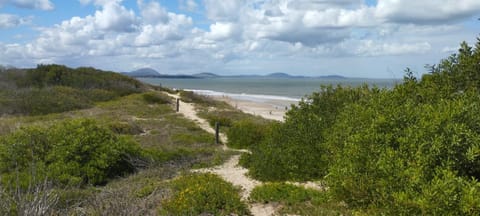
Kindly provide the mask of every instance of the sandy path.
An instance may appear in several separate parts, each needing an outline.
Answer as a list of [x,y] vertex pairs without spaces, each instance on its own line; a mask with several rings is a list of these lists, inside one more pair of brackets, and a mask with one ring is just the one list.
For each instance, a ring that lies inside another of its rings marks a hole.
[[[194,170],[196,172],[206,172],[215,173],[234,185],[239,186],[242,190],[242,200],[248,201],[250,194],[254,187],[261,184],[261,182],[249,178],[246,174],[248,170],[240,166],[238,166],[240,155],[234,155],[227,161],[223,164],[219,166],[211,168],[206,169]],[[195,108],[193,104],[187,103],[180,101],[179,108],[179,112],[183,114],[187,118],[197,123],[201,128],[210,133],[215,133],[215,131],[208,123],[205,119],[198,117]],[[267,204],[255,203],[249,205],[251,211],[253,215],[258,216],[270,216],[275,214],[275,206]],[[227,143],[227,138],[224,134],[220,134],[220,138],[223,143]],[[177,95],[171,94],[166,93],[171,97],[176,99],[181,98]],[[224,144],[224,149],[228,150],[232,150],[225,146]],[[243,152],[248,150],[237,150]]]
[[297,104],[297,102],[288,101],[272,100],[264,102],[254,102],[246,100],[236,99],[230,97],[214,96],[213,98],[217,100],[223,101],[236,108],[246,113],[260,116],[264,118],[279,121],[284,121],[284,117],[287,110],[283,107],[290,107],[291,104]]

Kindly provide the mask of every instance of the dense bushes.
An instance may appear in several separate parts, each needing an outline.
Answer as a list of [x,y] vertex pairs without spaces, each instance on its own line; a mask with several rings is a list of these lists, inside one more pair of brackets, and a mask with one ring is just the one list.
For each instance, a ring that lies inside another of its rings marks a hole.
[[165,215],[201,215],[205,214],[210,215],[251,215],[245,203],[241,201],[237,189],[230,183],[226,182],[218,176],[211,174],[192,174],[194,175],[183,176],[173,181],[174,194],[172,198],[163,202],[162,209],[160,210],[160,214]]
[[297,205],[304,202],[312,202],[317,203],[323,201],[326,197],[325,193],[312,189],[307,189],[302,186],[296,186],[291,184],[285,183],[267,183],[263,185],[255,187],[252,191],[250,197],[253,201],[265,203],[272,202],[280,202],[286,205]]
[[407,68],[404,82],[389,90],[364,87],[355,88],[327,87],[314,94],[287,113],[286,122],[273,128],[262,143],[252,150],[252,155],[243,157],[242,161],[250,170],[252,176],[264,180],[305,180],[325,178],[331,198],[344,202],[351,208],[367,214],[444,215],[478,215],[480,210],[480,120],[478,113],[480,106],[480,38],[475,49],[463,43],[458,53],[441,62],[438,66],[432,66],[429,74],[424,75],[420,81]]
[[227,144],[230,147],[240,149],[249,149],[254,146],[258,145],[260,143],[264,140],[265,136],[268,132],[269,127],[266,122],[257,122],[250,119],[246,119],[234,122],[232,126],[227,130],[227,134],[229,141]]
[[169,96],[162,93],[156,92],[146,92],[148,93],[144,93],[142,96],[145,101],[150,104],[168,104],[172,102],[172,100]]
[[33,87],[42,88],[48,86],[67,86],[78,89],[102,89],[114,92],[117,95],[121,96],[137,92],[140,92],[143,86],[139,81],[117,73],[103,71],[92,68],[81,68],[73,69],[60,65],[39,65],[34,69],[28,69],[23,77],[17,78],[16,82],[18,87],[22,88]]
[[[480,135],[475,127],[480,126],[480,118],[472,116],[478,111],[479,104],[477,95],[472,98],[466,96],[453,100],[447,100],[432,104],[419,104],[410,99],[399,104],[394,95],[400,93],[395,90],[379,96],[379,100],[372,100],[366,104],[349,106],[337,121],[328,140],[328,145],[332,153],[331,163],[327,179],[330,189],[337,199],[343,200],[353,206],[374,206],[386,208],[392,213],[402,211],[407,214],[434,213],[432,206],[451,206],[449,211],[443,210],[443,213],[454,213],[465,206],[460,201],[464,195],[460,185],[480,177],[478,170],[480,163],[479,147]],[[437,193],[441,191],[449,194],[444,197],[457,197],[456,203],[451,202],[439,204],[448,200],[436,199],[427,193]]]
[[360,88],[326,87],[322,87],[321,92],[312,94],[307,100],[300,102],[299,106],[295,106],[287,114],[285,123],[274,126],[270,133],[258,147],[252,149],[253,154],[243,160],[250,169],[250,174],[259,179],[271,181],[274,180],[305,180],[323,177],[327,173],[328,153],[325,143],[324,137],[331,125],[335,121],[337,116],[347,104],[362,100],[366,100],[372,93],[380,91],[376,89],[370,89],[365,86]]
[[0,72],[0,114],[23,114],[36,115],[61,112],[90,107],[96,102],[103,101],[107,101],[121,96],[144,91],[146,87],[138,81],[128,77],[112,72],[106,72],[90,68],[83,68],[73,69],[59,65],[40,65],[35,69],[7,69]]
[[56,86],[58,87],[51,87],[40,89],[35,88],[31,89],[24,89],[13,91],[7,94],[12,98],[9,103],[5,105],[2,109],[5,113],[27,113],[31,115],[36,115],[61,112],[78,109],[86,108],[92,106],[92,101],[88,98],[89,96],[80,90],[67,87]]
[[79,119],[62,122],[49,128],[35,126],[19,129],[13,133],[0,138],[0,172],[5,183],[12,183],[20,180],[20,185],[28,185],[31,181],[44,179],[46,177],[62,185],[103,184],[110,178],[123,175],[135,170],[126,158],[131,157],[139,157],[141,153],[138,144],[124,136],[117,136],[108,129],[101,127],[93,120]]

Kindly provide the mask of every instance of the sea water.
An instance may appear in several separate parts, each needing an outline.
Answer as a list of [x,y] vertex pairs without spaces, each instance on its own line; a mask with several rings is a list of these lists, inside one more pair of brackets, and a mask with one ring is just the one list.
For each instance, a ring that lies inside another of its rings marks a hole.
[[346,78],[336,79],[330,78],[261,78],[252,78],[213,78],[191,79],[138,78],[142,81],[151,84],[177,89],[189,90],[206,95],[221,96],[223,95],[239,99],[255,101],[272,100],[297,101],[313,92],[319,91],[322,85],[340,85],[356,87],[365,84],[372,86],[374,85],[380,88],[391,88],[396,84],[401,82],[401,80],[391,79],[376,79]]

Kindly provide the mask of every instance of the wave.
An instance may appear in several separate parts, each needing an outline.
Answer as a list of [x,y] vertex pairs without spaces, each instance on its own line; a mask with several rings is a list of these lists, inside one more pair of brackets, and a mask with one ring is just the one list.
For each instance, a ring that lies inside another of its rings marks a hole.
[[298,102],[302,100],[299,98],[295,98],[283,96],[269,95],[255,94],[237,93],[233,93],[221,92],[209,90],[188,89],[184,89],[184,90],[189,91],[195,92],[195,93],[208,96],[226,96],[235,99],[252,101],[257,102],[265,102],[274,100],[275,101],[281,101]]

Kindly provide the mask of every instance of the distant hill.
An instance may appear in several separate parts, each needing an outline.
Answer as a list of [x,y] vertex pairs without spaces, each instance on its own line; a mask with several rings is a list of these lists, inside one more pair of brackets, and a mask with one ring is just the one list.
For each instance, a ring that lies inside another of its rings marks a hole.
[[221,77],[230,78],[287,78],[307,78],[330,79],[345,79],[347,78],[339,75],[330,75],[314,77],[306,76],[296,76],[281,72],[278,72],[265,75],[219,75],[214,73],[208,72],[203,72],[190,75],[178,74],[180,75],[172,75],[162,74],[155,70],[151,68],[143,68],[131,72],[121,73],[131,77],[147,77],[158,78],[189,79],[194,79],[217,78],[223,78]]
[[191,75],[199,78],[213,78],[220,77],[222,76],[212,73],[207,72],[204,72],[195,74]]
[[193,75],[172,75],[162,74],[155,70],[151,68],[143,68],[130,72],[125,72],[121,74],[123,74],[132,77],[143,77],[162,78],[173,78],[186,79],[191,78],[189,79],[196,78],[200,78]]
[[275,78],[305,78],[305,76],[295,76],[285,73],[279,72],[275,72],[277,73],[272,73],[264,76],[264,77]]
[[159,72],[151,68],[143,68],[130,72],[122,73],[122,74],[133,77],[153,77],[161,75]]

